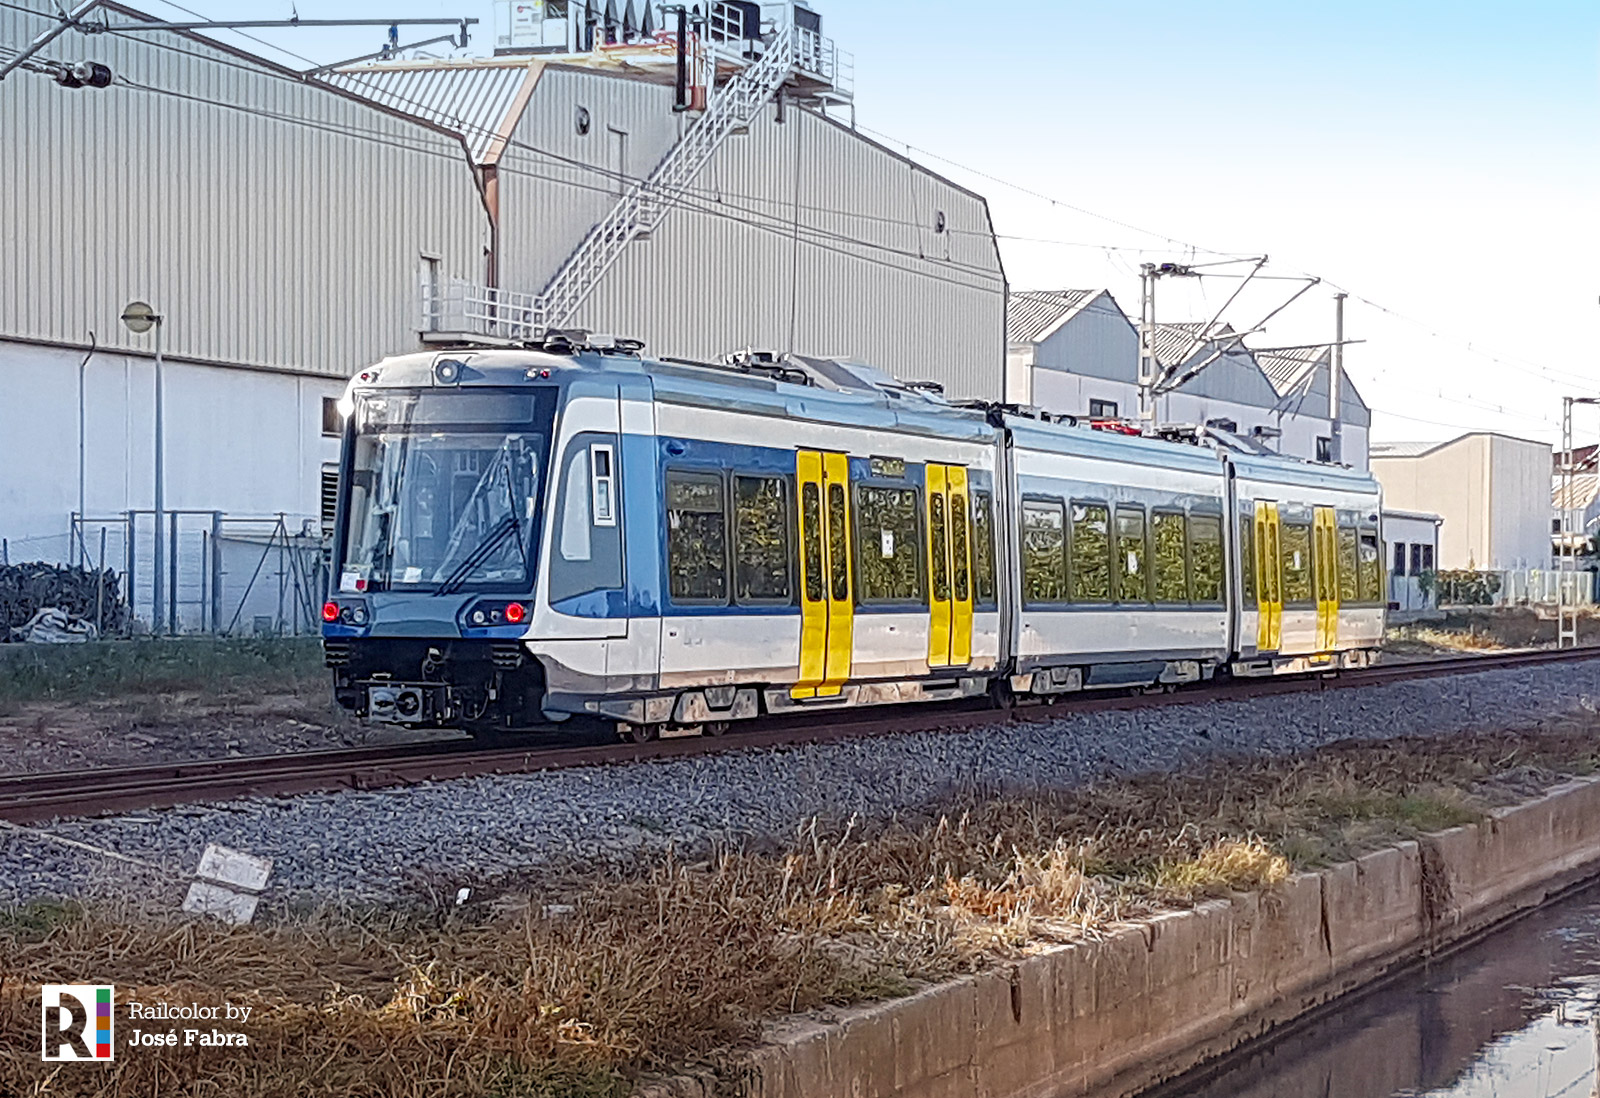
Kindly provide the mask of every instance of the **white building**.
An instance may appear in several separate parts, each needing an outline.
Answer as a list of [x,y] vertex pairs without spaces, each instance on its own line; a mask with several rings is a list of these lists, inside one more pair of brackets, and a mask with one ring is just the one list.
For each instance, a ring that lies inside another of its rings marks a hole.
[[1382,515],[1382,530],[1388,574],[1388,598],[1395,609],[1408,612],[1430,609],[1436,605],[1436,589],[1424,590],[1423,576],[1436,572],[1438,565],[1440,529],[1444,520],[1437,514],[1401,510],[1390,507],[1386,501]]
[[[1154,343],[1158,361],[1177,379],[1199,368],[1190,379],[1156,399],[1156,417],[1159,422],[1215,425],[1254,439],[1279,452],[1313,461],[1330,461],[1332,432],[1328,392],[1330,357],[1326,347],[1254,351],[1224,325],[1203,339],[1200,324],[1161,324]],[[1138,415],[1139,341],[1137,329],[1107,290],[1018,291],[1011,295],[1007,329],[1007,400],[1061,414],[1132,419]],[[1346,375],[1341,392],[1342,463],[1365,470],[1370,412]]]
[[1372,445],[1371,467],[1383,487],[1385,508],[1436,514],[1444,520],[1438,543],[1438,566],[1443,569],[1512,570],[1547,568],[1551,557],[1551,523],[1550,486],[1552,450],[1549,444],[1488,432],[1473,432],[1443,443],[1382,443]]
[[[731,41],[692,36],[700,88],[679,112],[659,36],[645,43],[642,27],[602,29],[593,47],[568,58],[523,53],[478,61],[375,65],[318,76],[293,71],[189,32],[66,33],[0,85],[0,129],[12,142],[0,174],[0,229],[10,268],[0,283],[0,538],[10,559],[98,559],[98,527],[110,529],[107,564],[133,567],[136,610],[144,617],[151,591],[154,336],[130,333],[118,320],[127,302],[148,301],[164,319],[166,507],[180,516],[179,618],[192,626],[215,600],[211,514],[279,516],[293,533],[322,519],[339,424],[330,406],[351,373],[379,357],[461,337],[526,339],[547,324],[644,338],[651,353],[702,358],[745,347],[862,359],[910,379],[939,380],[954,395],[1000,397],[1006,288],[985,202],[828,117],[848,104],[848,65],[804,7],[779,3]],[[64,87],[42,66],[87,60],[105,63],[117,78],[107,89]],[[0,6],[0,46],[19,49],[54,20]],[[69,543],[74,512],[100,519],[77,544]],[[130,511],[136,532],[131,555],[122,546]],[[117,20],[149,18],[108,2]],[[618,220],[630,201],[649,216]]]

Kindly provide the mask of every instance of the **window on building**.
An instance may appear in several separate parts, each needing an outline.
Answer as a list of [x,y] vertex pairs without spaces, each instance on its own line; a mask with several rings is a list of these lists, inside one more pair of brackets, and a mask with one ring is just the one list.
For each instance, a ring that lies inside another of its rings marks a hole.
[[1118,417],[1118,404],[1113,401],[1090,399],[1089,404],[1089,414],[1090,418],[1107,419],[1114,419]]
[[1315,440],[1315,461],[1327,463],[1332,461],[1331,437],[1319,437]]
[[1182,512],[1156,511],[1151,518],[1153,562],[1153,585],[1155,602],[1163,603],[1182,603],[1188,601],[1187,556],[1185,517]]
[[1150,600],[1146,516],[1142,506],[1125,505],[1116,507],[1116,553],[1119,578],[1117,596],[1119,602],[1145,602]]
[[918,521],[919,493],[915,488],[864,484],[856,486],[855,495],[859,564],[859,595],[862,604],[921,601],[921,546]]
[[1418,574],[1423,570],[1422,559],[1422,552],[1423,546],[1417,543],[1412,543],[1410,547],[1410,569],[1409,574],[1414,575]]
[[980,604],[992,603],[995,598],[994,546],[990,497],[989,492],[975,491],[971,493],[972,505],[972,528],[973,540],[975,601]]
[[1422,571],[1431,573],[1434,569],[1434,546],[1426,544],[1421,546],[1422,552]]
[[1310,602],[1312,598],[1311,565],[1311,526],[1305,523],[1281,522],[1281,555],[1283,579],[1283,600],[1285,605]]
[[1393,546],[1393,574],[1401,576],[1406,575],[1406,553],[1407,545],[1403,542],[1396,542]]
[[1072,551],[1070,565],[1070,599],[1075,602],[1106,602],[1112,599],[1110,559],[1109,510],[1104,504],[1076,502],[1072,503]]
[[344,421],[339,412],[337,398],[324,396],[321,400],[321,432],[324,437],[341,437],[343,433]]
[[1552,534],[1562,534],[1562,520],[1560,517],[1552,518],[1551,527],[1552,525]]
[[1221,603],[1223,599],[1223,584],[1224,572],[1221,515],[1195,515],[1190,518],[1189,534],[1193,587],[1193,600],[1197,603]]
[[1021,534],[1024,601],[1026,605],[1063,602],[1066,598],[1066,545],[1063,506],[1059,501],[1039,500],[1024,500],[1022,506],[1022,529]]
[[741,604],[776,602],[788,603],[790,599],[790,568],[791,554],[790,509],[787,496],[788,486],[783,477],[735,475],[734,480],[734,588],[736,600]]
[[669,590],[672,599],[682,602],[726,603],[727,599],[727,542],[723,479],[716,473],[692,473],[669,470],[666,476]]

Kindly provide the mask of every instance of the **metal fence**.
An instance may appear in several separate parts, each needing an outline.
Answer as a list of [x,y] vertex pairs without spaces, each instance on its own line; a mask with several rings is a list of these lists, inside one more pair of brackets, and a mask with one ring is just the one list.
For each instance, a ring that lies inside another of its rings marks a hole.
[[1579,608],[1596,604],[1596,573],[1588,571],[1563,571],[1556,569],[1499,569],[1436,572],[1431,580],[1439,606],[1502,606],[1555,607],[1562,604]]
[[269,516],[238,516],[219,511],[181,510],[163,512],[164,541],[162,606],[155,606],[155,513],[149,510],[132,510],[108,517],[71,516],[74,562],[89,568],[117,571],[128,604],[127,631],[140,633],[297,636],[320,631],[319,608],[327,588],[327,553],[318,520],[280,514]]

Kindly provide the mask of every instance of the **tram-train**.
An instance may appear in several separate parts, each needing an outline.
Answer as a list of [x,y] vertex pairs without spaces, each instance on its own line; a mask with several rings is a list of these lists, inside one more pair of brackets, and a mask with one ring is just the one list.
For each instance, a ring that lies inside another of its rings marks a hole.
[[719,364],[644,358],[635,343],[596,348],[576,337],[555,337],[536,348],[456,350],[391,357],[355,376],[349,385],[324,643],[338,702],[365,718],[414,726],[461,727],[483,736],[571,721],[612,723],[625,739],[650,739],[669,729],[722,733],[734,722],[773,713],[990,695],[998,702],[1102,688],[1160,689],[1226,675],[1260,675],[1364,666],[1375,658],[1385,627],[1377,482],[1360,472],[1254,452],[1244,441],[1202,428],[1182,440],[1067,421],[1012,407],[947,401],[938,393],[844,361],[754,356]]

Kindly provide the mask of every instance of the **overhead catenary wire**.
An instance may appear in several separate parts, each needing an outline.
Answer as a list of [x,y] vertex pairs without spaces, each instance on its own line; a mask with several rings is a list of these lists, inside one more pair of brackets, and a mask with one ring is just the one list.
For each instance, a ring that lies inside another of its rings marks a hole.
[[[800,209],[837,217],[901,226],[921,232],[926,228],[921,221],[786,201],[780,198],[690,187],[674,190],[678,205],[697,214],[727,219],[798,240],[803,235],[809,245],[878,263],[849,249],[866,249],[913,261],[942,265],[994,281],[993,271],[951,259],[929,258],[923,248],[912,251],[799,222]],[[1207,247],[1097,212],[971,166],[865,126],[857,126],[864,133],[1058,207],[1076,212],[1189,251],[1232,257],[1239,255]],[[345,123],[328,123],[120,79],[125,86],[152,93],[176,96],[215,106],[454,159],[460,155],[458,150],[432,147],[396,134]],[[1357,292],[1345,290],[1354,299],[1404,322],[1420,327],[1432,338],[1462,344],[1469,353],[1551,383],[1592,384],[1592,380],[1530,362],[1488,352],[1471,341],[1449,336],[1429,325]],[[513,138],[507,144],[564,166],[590,173],[606,182],[593,184],[521,168],[510,169],[528,177],[599,193],[614,194],[614,183],[637,184],[645,180],[562,155]],[[1147,253],[1161,250],[1128,245],[1046,240],[994,233],[996,239],[1103,250],[1110,259],[1117,252]],[[110,32],[114,35],[257,74],[263,69],[229,58],[208,55],[153,38]],[[1452,400],[1441,395],[1437,399],[1543,423],[1551,421],[1476,401]],[[425,105],[363,80],[358,72],[343,74],[396,102],[409,102],[422,109]],[[308,57],[241,31],[240,35],[280,53],[314,65]],[[60,16],[6,0],[0,0],[1,7],[52,20]],[[457,118],[457,130],[488,135],[488,129]],[[950,235],[988,236],[984,230],[946,228]],[[172,7],[204,19],[202,14],[170,0],[162,0]],[[767,203],[784,210],[783,215],[767,215],[759,207]],[[936,275],[946,281],[967,287],[969,282]],[[898,263],[886,263],[897,271],[909,269]],[[728,201],[729,197],[745,199],[749,205]],[[323,83],[302,77],[308,85]],[[1329,287],[1345,289],[1330,280]]]

